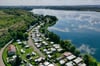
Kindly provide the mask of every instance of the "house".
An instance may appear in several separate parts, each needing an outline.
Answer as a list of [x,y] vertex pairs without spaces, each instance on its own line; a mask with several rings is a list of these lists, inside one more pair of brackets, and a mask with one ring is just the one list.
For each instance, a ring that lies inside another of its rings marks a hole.
[[47,66],[54,66],[54,64],[50,64]]
[[25,48],[29,48],[29,45],[26,45]]
[[32,52],[32,55],[35,56],[37,54],[34,52]]
[[80,64],[78,63],[82,62],[82,58],[78,57],[77,58],[73,60],[76,64]]
[[51,51],[47,51],[46,53],[47,55],[53,53]]
[[45,61],[43,64],[46,66],[50,64],[48,61]]
[[52,44],[54,44],[54,42],[49,42]]
[[69,59],[67,60],[72,60],[76,58],[76,56],[75,55],[71,55],[65,58]]
[[42,63],[40,63],[39,66],[44,66],[44,64]]
[[26,66],[33,66],[31,63],[27,63]]
[[64,52],[64,54],[63,55],[67,57],[68,56],[72,55],[72,53],[68,52]]
[[22,49],[21,48],[21,53],[25,53],[26,52]]
[[48,42],[47,44],[44,40],[42,43],[46,46],[48,45]]
[[53,47],[57,49],[61,47],[60,46],[59,44],[54,44]]
[[16,49],[14,45],[9,45],[8,48],[8,55],[11,56],[16,54]]
[[54,52],[57,50],[54,48],[50,48],[51,51]]
[[58,51],[59,52],[60,52],[64,49],[60,48],[56,50]]
[[17,40],[16,40],[18,44],[22,44],[22,43],[19,39]]
[[47,52],[48,50],[47,49],[43,49],[43,52]]
[[78,66],[86,66],[86,64],[84,63],[79,63]]
[[68,62],[64,65],[67,66],[76,66],[74,65],[76,64],[71,61]]
[[52,56],[50,55],[48,55],[48,58],[52,58]]
[[59,56],[56,60],[58,61],[64,58],[62,55],[60,58]]
[[49,40],[49,38],[46,38],[46,40]]
[[60,65],[65,64],[65,60],[60,60],[59,63],[62,64]]
[[40,58],[35,59],[35,62],[40,62],[46,59],[42,57],[38,57]]

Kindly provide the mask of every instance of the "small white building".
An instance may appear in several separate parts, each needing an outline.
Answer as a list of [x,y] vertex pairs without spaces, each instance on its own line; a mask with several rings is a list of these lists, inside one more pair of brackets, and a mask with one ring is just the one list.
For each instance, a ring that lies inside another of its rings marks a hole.
[[60,60],[59,63],[62,64],[60,65],[65,64],[65,60]]
[[52,58],[52,56],[50,55],[48,55],[48,58]]
[[54,44],[54,42],[49,42],[52,44]]
[[22,49],[21,48],[21,53],[25,53],[26,52]]
[[54,44],[53,47],[57,49],[61,48],[60,47],[60,45],[58,44]]
[[75,64],[71,61],[69,62],[68,62],[64,65],[69,66],[74,66]]
[[51,51],[54,52],[57,50],[54,48],[50,48]]
[[67,60],[72,60],[76,58],[76,56],[75,55],[71,55],[65,58],[69,59]]
[[50,64],[47,66],[54,66],[54,64]]
[[58,51],[59,52],[60,52],[64,49],[60,48],[56,50]]
[[46,66],[50,64],[48,61],[45,61],[43,64]]
[[73,60],[76,64],[80,63],[82,60],[82,58],[78,57],[77,58]]
[[29,45],[26,45],[25,48],[29,48]]
[[86,64],[84,63],[79,63],[78,66],[86,66]]
[[32,55],[35,56],[37,54],[34,52],[32,52]]

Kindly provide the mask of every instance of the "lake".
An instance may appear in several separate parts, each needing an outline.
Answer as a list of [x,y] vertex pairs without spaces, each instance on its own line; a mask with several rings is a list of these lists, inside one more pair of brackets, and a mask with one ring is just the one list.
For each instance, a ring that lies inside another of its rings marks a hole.
[[70,11],[58,10],[42,9],[36,9],[32,10],[32,11],[37,14],[48,15],[52,15],[57,17],[58,18],[58,22],[53,26],[48,28],[48,30],[53,32],[59,36],[60,36],[61,39],[66,40],[71,40],[72,42],[77,48],[78,49],[83,53],[88,53],[95,57],[99,62],[100,60],[100,52],[99,54],[100,48],[100,14],[99,12],[87,11]]

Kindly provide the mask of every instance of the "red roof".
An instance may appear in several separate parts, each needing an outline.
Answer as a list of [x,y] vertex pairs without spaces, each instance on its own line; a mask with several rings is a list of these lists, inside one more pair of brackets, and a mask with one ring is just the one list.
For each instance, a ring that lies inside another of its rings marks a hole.
[[69,56],[73,54],[70,52],[64,52],[63,56],[64,55],[65,56]]
[[9,45],[8,47],[8,51],[11,51],[16,52],[16,49],[14,45]]

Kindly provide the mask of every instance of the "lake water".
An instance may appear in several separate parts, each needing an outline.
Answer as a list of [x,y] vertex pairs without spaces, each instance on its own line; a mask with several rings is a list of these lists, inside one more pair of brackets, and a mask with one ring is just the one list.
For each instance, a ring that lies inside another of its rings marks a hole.
[[53,32],[59,36],[60,36],[60,38],[64,40],[68,39],[66,40],[71,40],[72,42],[77,48],[78,49],[82,52],[88,53],[95,57],[99,62],[100,60],[100,52],[99,54],[100,48],[100,14],[99,12],[85,11],[68,11],[58,10],[42,9],[36,9],[32,10],[32,11],[37,14],[47,15],[51,15],[55,16],[59,19],[57,23],[53,26],[48,28],[48,30]]

